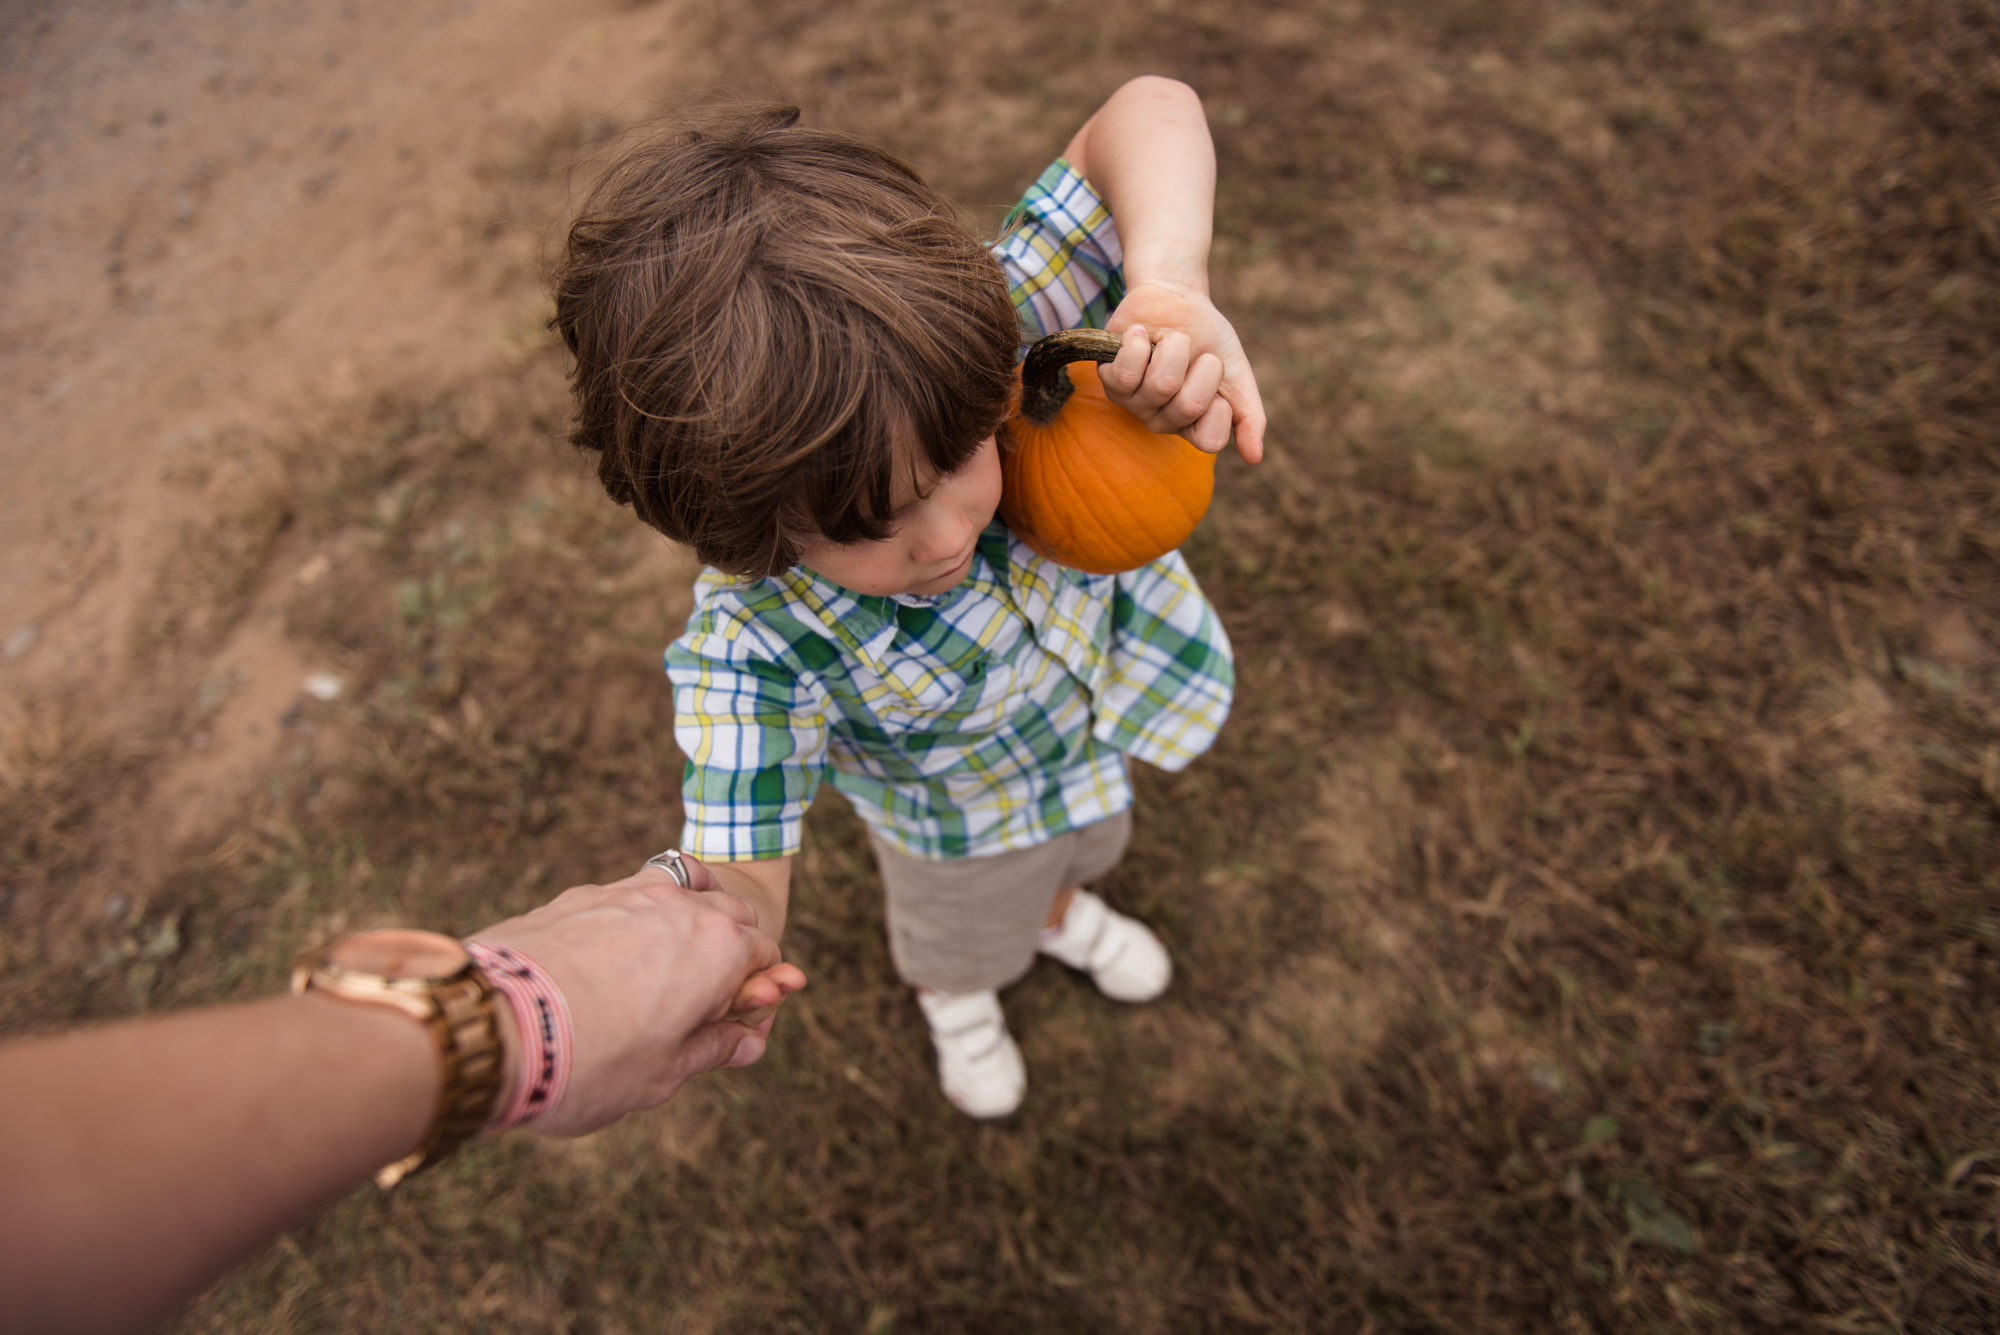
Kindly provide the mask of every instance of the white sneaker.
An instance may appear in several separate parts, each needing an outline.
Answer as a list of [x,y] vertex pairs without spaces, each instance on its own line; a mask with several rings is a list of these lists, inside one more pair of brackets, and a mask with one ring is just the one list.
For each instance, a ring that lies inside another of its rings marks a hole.
[[1039,951],[1091,976],[1101,993],[1115,1000],[1133,1003],[1152,1001],[1165,991],[1173,975],[1170,957],[1156,936],[1143,924],[1109,909],[1101,899],[1085,890],[1076,891],[1059,928],[1043,930]]
[[937,1054],[940,1084],[948,1101],[974,1119],[988,1120],[1006,1117],[1018,1109],[1026,1092],[1025,1066],[1019,1048],[1009,1034],[995,991],[943,993],[919,988],[917,998],[928,1023]]

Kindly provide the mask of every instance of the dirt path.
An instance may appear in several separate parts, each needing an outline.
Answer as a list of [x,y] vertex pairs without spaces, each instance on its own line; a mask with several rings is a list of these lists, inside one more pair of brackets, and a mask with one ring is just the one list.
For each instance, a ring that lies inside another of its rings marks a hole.
[[[532,138],[579,110],[638,113],[669,84],[674,6],[547,5],[518,0],[217,3],[59,5],[30,1],[0,11],[0,142],[8,147],[0,209],[0,472],[0,688],[17,701],[80,691],[88,708],[130,707],[154,687],[153,667],[132,645],[133,621],[183,523],[217,502],[211,467],[228,442],[286,430],[308,406],[393,377],[446,381],[492,355],[496,331],[531,320],[533,228],[493,215],[490,182]],[[222,651],[245,718],[272,716],[298,691],[300,667],[271,626],[249,625]],[[218,749],[257,748],[253,730],[218,728]],[[515,227],[499,267],[480,241]]]

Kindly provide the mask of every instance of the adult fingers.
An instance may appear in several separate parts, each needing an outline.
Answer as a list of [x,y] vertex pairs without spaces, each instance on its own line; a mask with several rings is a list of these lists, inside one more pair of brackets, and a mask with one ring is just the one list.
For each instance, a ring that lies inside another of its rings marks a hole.
[[722,1017],[724,1021],[738,1024],[746,1028],[766,1031],[775,1018],[777,1007],[773,1005],[759,1008],[732,1012]]
[[755,907],[740,896],[719,887],[702,893],[700,901],[705,907],[724,914],[744,927],[754,928],[758,927],[758,917]]
[[[765,1037],[731,1021],[719,1021],[694,1030],[680,1046],[677,1064],[686,1076],[698,1075],[726,1066],[748,1065],[763,1055]],[[741,1061],[746,1047],[753,1048],[754,1054]]]
[[779,945],[771,936],[755,926],[745,926],[738,929],[744,940],[749,953],[745,975],[767,970],[781,962],[782,954]]
[[725,1064],[731,1067],[744,1067],[752,1064],[761,1059],[767,1049],[768,1039],[766,1035],[755,1033],[748,1033],[739,1039],[735,1049]]
[[[767,934],[753,927],[738,927],[736,948],[744,953],[734,957],[732,976],[736,981],[730,1008],[731,1012],[752,1008],[774,1007],[787,993],[803,985],[803,976],[795,967],[782,965],[779,947]],[[791,986],[795,977],[798,986]]]
[[691,885],[685,888],[665,867],[655,864],[648,864],[622,881],[613,884],[635,887],[656,894],[663,892],[672,893],[687,889],[704,891],[710,888],[708,877],[704,868],[700,879],[693,876],[694,865],[690,861],[684,864],[691,873]]
[[755,928],[758,922],[757,910],[748,901],[719,885],[707,868],[690,858],[684,858],[684,865],[689,872],[690,884],[684,888],[670,872],[658,866],[648,866],[621,883],[641,892],[653,902],[663,906],[686,894],[696,895],[695,902],[704,909],[722,914],[741,926]]
[[716,887],[716,881],[712,872],[705,863],[691,855],[684,852],[680,856],[680,866],[688,877],[688,888],[698,893],[706,892]]

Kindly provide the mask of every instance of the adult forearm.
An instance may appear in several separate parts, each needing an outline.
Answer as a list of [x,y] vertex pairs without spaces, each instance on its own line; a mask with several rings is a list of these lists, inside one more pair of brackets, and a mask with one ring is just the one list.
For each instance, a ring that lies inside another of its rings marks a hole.
[[143,1330],[198,1293],[232,1264],[417,1144],[429,1123],[441,1079],[436,1056],[422,1028],[387,1012],[303,996],[121,1025],[0,1048],[0,1143],[37,1148],[12,1160],[11,1179],[0,1192],[0,1282],[10,1330]]
[[1149,76],[1126,83],[1092,117],[1071,145],[1069,156],[1104,197],[1118,226],[1128,283],[1160,282],[1206,294],[1216,177],[1214,146],[1198,94],[1186,85],[1170,79]]
[[[443,1072],[428,1028],[390,1010],[308,994],[0,1046],[0,1328],[13,1332],[149,1329],[251,1251],[418,1146],[436,1115]],[[686,1079],[726,1064],[745,1065],[762,1055],[775,1006],[806,981],[749,922],[753,907],[709,888],[707,872],[696,864],[700,890],[678,886],[657,867],[611,884],[573,887],[547,905],[482,930],[477,938],[536,962],[569,1022],[555,1028],[574,1061],[567,1089],[535,1124],[551,1134],[581,1134],[667,1100]],[[500,1006],[504,1091],[515,1089],[520,1050],[509,1007]],[[774,916],[783,916],[783,880]]]

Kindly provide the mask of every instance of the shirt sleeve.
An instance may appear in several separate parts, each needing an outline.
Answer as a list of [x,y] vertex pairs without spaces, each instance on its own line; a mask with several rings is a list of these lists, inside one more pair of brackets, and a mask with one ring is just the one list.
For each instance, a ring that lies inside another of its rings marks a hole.
[[1065,160],[1059,159],[1045,170],[1008,216],[1000,239],[993,248],[1005,271],[1021,328],[1023,348],[1049,332],[1080,327],[1102,328],[1125,294],[1122,248],[1109,208],[1091,185]]
[[698,858],[730,862],[795,855],[802,845],[803,815],[824,779],[828,730],[825,702],[811,682],[755,631],[748,618],[698,613],[688,631],[668,649],[665,663],[675,694],[676,738],[687,758],[683,778],[684,824],[680,847]]
[[1212,744],[1230,710],[1235,680],[1231,645],[1217,615],[1178,551],[1115,578],[1107,679],[1099,699],[1097,736],[1108,744],[1168,771],[1180,770]]

